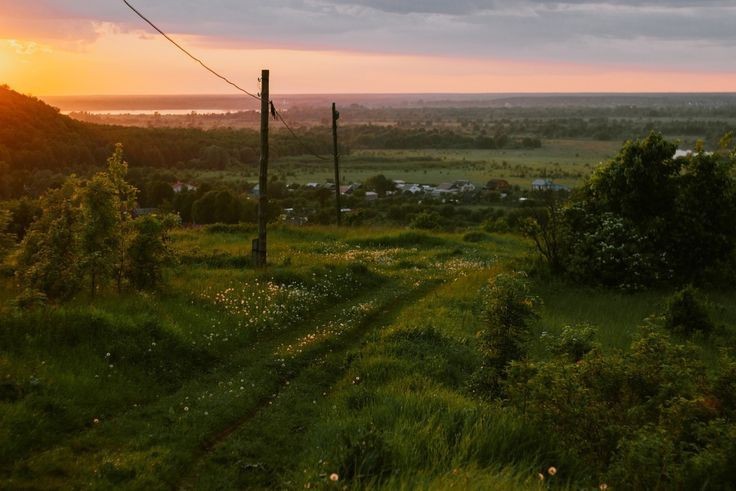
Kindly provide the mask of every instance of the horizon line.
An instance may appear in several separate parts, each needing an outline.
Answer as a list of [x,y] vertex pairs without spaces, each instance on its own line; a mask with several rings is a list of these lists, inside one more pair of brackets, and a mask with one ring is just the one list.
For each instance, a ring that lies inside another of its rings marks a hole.
[[[511,96],[527,96],[531,95],[544,96],[569,96],[573,95],[588,96],[664,95],[674,96],[679,95],[736,95],[736,91],[637,91],[597,92],[593,91],[587,92],[555,92],[533,91],[509,92],[439,92],[325,92],[301,93],[297,92],[289,93],[276,93],[271,95],[282,97],[349,96]],[[60,98],[83,97],[221,97],[225,96],[240,97],[245,97],[243,94],[227,93],[124,93],[70,94],[28,94],[40,98],[49,97]]]

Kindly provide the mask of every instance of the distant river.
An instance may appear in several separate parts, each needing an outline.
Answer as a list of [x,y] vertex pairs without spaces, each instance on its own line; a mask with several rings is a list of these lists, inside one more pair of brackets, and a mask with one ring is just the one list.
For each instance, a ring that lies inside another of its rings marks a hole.
[[67,115],[73,112],[85,112],[89,114],[100,115],[152,115],[156,113],[163,115],[188,115],[193,112],[199,115],[208,114],[225,114],[231,112],[237,112],[237,110],[209,109],[164,109],[126,110],[121,110],[88,110],[84,111],[80,110],[74,111],[61,111],[62,113]]

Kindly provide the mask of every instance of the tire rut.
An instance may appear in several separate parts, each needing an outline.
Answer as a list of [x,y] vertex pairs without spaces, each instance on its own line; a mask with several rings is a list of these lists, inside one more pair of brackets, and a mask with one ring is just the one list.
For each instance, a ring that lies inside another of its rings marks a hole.
[[[390,325],[404,308],[408,302],[415,301],[428,295],[442,284],[438,281],[429,281],[424,284],[395,296],[362,319],[357,325],[350,329],[336,340],[325,341],[296,363],[296,369],[288,376],[281,379],[270,396],[263,397],[254,407],[233,423],[205,440],[189,466],[192,472],[184,476],[177,488],[183,490],[197,489],[197,483],[200,477],[199,467],[221,447],[226,444],[230,437],[237,432],[245,429],[248,424],[270,407],[273,401],[290,389],[290,383],[298,378],[303,370],[329,354],[346,353],[367,336],[369,332],[378,330]],[[330,382],[330,387],[337,383],[349,367],[345,367],[342,371],[332,374]]]

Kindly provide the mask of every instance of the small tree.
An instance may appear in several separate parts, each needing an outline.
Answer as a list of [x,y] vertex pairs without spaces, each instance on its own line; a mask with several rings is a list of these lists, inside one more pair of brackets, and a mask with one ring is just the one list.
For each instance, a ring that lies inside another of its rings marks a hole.
[[714,325],[709,316],[696,290],[692,286],[688,286],[673,295],[673,297],[669,300],[665,314],[665,327],[671,331],[686,336],[690,336],[696,333],[700,333],[707,336],[714,329]]
[[545,191],[541,193],[545,207],[534,210],[532,216],[525,219],[522,225],[523,232],[534,241],[537,250],[553,272],[558,272],[562,269],[563,261],[562,257],[564,218],[559,206],[560,198],[556,191]]
[[126,275],[132,286],[141,290],[150,290],[155,289],[161,285],[163,278],[163,267],[173,259],[173,254],[169,246],[170,239],[169,234],[170,229],[179,224],[179,217],[174,215],[167,215],[163,217],[149,215],[133,221],[133,228],[134,232],[127,249],[128,262],[126,270]]
[[493,278],[484,294],[483,304],[486,327],[479,333],[480,348],[483,361],[481,367],[474,375],[471,381],[471,388],[485,397],[494,397],[499,394],[501,383],[506,377],[506,371],[511,362],[525,359],[527,350],[526,346],[529,335],[528,322],[536,317],[535,306],[537,299],[530,294],[528,283],[522,273],[507,274],[503,273]]
[[114,270],[116,255],[119,251],[119,243],[122,239],[121,228],[122,224],[116,190],[108,174],[104,173],[99,173],[87,182],[81,193],[82,213],[81,242],[84,268],[90,279],[90,293],[94,296],[100,283],[110,278]]
[[123,158],[123,144],[117,143],[114,152],[107,160],[107,173],[114,190],[120,226],[120,239],[117,243],[117,250],[113,267],[118,293],[122,292],[122,285],[125,273],[127,260],[128,238],[131,233],[131,224],[132,216],[138,194],[138,189],[126,181],[128,170],[128,165]]
[[394,191],[396,187],[394,182],[383,175],[380,174],[375,176],[370,177],[365,181],[364,186],[367,190],[374,191],[380,196],[385,196],[387,192]]
[[62,187],[48,192],[41,200],[42,216],[34,222],[22,243],[18,266],[18,274],[21,284],[27,289],[43,292],[48,298],[57,299],[68,298],[78,292],[81,280],[79,230],[81,226],[81,217],[78,193],[78,180],[73,176],[66,180]]

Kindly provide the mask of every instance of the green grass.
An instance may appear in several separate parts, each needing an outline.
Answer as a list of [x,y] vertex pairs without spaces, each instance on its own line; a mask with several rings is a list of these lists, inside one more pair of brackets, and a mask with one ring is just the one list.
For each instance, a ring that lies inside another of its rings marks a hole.
[[[466,150],[372,150],[358,151],[342,157],[341,176],[347,182],[364,182],[367,178],[379,174],[413,183],[434,184],[463,179],[482,185],[492,178],[503,178],[525,190],[531,187],[531,181],[546,174],[555,176],[556,183],[572,186],[580,184],[598,164],[616,155],[620,147],[620,142],[581,140],[546,140],[540,149]],[[324,182],[334,178],[332,164],[303,158],[290,157],[280,159],[272,163],[271,172],[291,183]],[[204,180],[231,184],[257,181],[257,169],[242,171],[198,171],[193,174],[194,180]]]
[[[271,264],[267,271],[255,271],[247,262],[253,229],[236,226],[181,230],[174,233],[174,247],[183,261],[167,271],[168,288],[157,294],[104,295],[92,300],[82,296],[66,305],[15,315],[7,303],[0,327],[0,489],[86,488],[161,489],[343,488],[359,489],[541,489],[547,486],[576,489],[593,484],[557,444],[553,435],[528,425],[517,413],[497,403],[481,402],[466,383],[478,366],[477,334],[484,327],[479,300],[483,286],[495,273],[522,263],[532,246],[519,236],[503,234],[428,233],[386,228],[274,227],[270,230]],[[642,319],[659,311],[670,292],[619,293],[537,280],[533,290],[544,301],[534,327],[533,357],[546,357],[545,341],[567,324],[588,322],[597,326],[604,349],[625,349]],[[731,291],[708,292],[710,313],[719,325],[736,325],[736,305]],[[0,286],[0,298],[11,299],[18,292],[8,277]],[[539,482],[538,475],[552,465],[560,472]],[[706,354],[716,348],[703,342]]]
[[[550,339],[561,332],[564,326],[586,323],[593,325],[598,330],[597,339],[605,350],[626,349],[636,334],[639,327],[645,325],[647,318],[663,315],[668,299],[674,292],[669,290],[659,290],[628,293],[624,292],[573,286],[562,282],[540,283],[536,284],[535,293],[541,300],[540,319],[534,323],[534,340],[531,347],[537,356],[543,356]],[[727,332],[733,332],[733,328],[736,324],[736,296],[733,291],[704,291],[708,306],[709,314],[716,325],[724,327]],[[716,356],[717,348],[711,342],[701,342],[706,349],[706,357]]]

